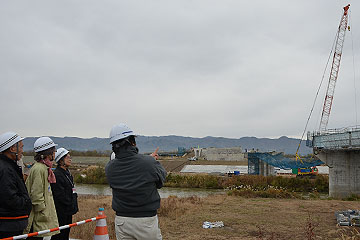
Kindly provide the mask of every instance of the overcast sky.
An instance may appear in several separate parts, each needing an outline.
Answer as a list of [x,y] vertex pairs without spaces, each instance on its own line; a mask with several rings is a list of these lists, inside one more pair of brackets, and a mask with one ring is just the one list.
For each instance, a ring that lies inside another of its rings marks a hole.
[[[360,90],[360,5],[359,1],[327,0],[255,0],[251,1],[229,0],[108,0],[21,1],[5,0],[0,2],[0,90],[1,118],[0,133],[12,130],[23,136],[47,136],[107,137],[113,124],[124,122],[140,135],[153,136],[175,135],[196,137],[215,136],[237,138],[248,136],[276,138],[282,136],[300,137],[303,131],[327,62],[345,4],[351,3],[349,23],[351,31],[346,33],[343,55],[328,128],[338,128],[356,125],[356,111],[360,122],[360,93],[357,94],[357,112],[355,101],[356,89]],[[329,65],[308,130],[317,130],[329,75]]]

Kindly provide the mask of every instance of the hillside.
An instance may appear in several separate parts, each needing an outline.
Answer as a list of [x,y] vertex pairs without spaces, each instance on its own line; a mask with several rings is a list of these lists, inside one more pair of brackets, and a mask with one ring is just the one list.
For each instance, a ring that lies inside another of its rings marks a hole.
[[[213,147],[221,148],[228,147],[235,147],[240,146],[244,149],[258,149],[261,151],[276,151],[283,152],[287,154],[293,154],[295,153],[299,143],[299,139],[291,138],[284,136],[276,139],[249,137],[244,137],[237,139],[218,137],[211,137],[197,138],[177,136],[161,136],[157,137],[153,136],[137,136],[137,142],[140,152],[152,152],[156,147],[160,147],[160,151],[176,151],[180,147],[184,147],[188,149],[199,146],[200,148]],[[89,138],[85,139],[76,137],[51,137],[59,146],[74,150],[82,151],[93,150],[102,151],[111,150],[108,138]],[[30,151],[33,149],[33,145],[37,137],[27,137],[24,141],[24,151]],[[313,150],[305,146],[305,142],[302,142],[300,150],[300,154],[309,154]]]

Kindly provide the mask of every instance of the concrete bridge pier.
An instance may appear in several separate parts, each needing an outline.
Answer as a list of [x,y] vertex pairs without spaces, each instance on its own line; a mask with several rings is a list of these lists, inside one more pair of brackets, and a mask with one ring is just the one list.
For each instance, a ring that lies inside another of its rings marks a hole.
[[322,150],[315,152],[316,156],[322,161],[326,163],[329,167],[329,197],[338,198],[343,198],[348,197],[354,194],[360,195],[360,150],[338,150]]

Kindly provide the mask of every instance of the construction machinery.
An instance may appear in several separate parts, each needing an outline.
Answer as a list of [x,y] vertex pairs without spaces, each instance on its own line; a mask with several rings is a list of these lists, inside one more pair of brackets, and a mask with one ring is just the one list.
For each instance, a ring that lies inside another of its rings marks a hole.
[[317,175],[318,173],[318,169],[315,165],[314,167],[302,168],[293,169],[293,174],[296,174],[298,178],[299,177],[312,177]]
[[343,46],[344,43],[346,30],[348,29],[348,12],[350,5],[349,3],[348,5],[344,7],[344,12],[341,19],[337,33],[332,65],[325,98],[319,129],[319,131],[326,131],[328,123],[332,105],[336,83],[338,76],[342,54]]
[[[340,21],[335,40],[334,52],[332,60],[332,64],[329,79],[322,112],[319,128],[319,133],[326,132],[329,119],[333,101],[335,88],[338,76],[342,54],[346,31],[350,29],[348,25],[348,12],[350,7],[350,3],[343,8],[344,11]],[[302,141],[308,125],[311,116],[313,111],[314,107],[321,85],[320,85],[316,95],[314,102],[303,133],[296,152],[296,159],[302,161],[298,154],[300,147]],[[306,146],[312,146],[311,140],[309,138]]]

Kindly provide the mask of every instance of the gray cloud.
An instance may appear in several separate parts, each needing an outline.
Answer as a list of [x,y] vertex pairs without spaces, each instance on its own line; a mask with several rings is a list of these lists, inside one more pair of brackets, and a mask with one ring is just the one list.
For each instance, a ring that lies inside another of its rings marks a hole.
[[[51,135],[59,136],[106,137],[112,125],[124,121],[139,134],[146,135],[220,136],[237,138],[245,136],[269,137],[301,135],[326,63],[339,22],[345,1],[274,1],[256,0],[251,2],[230,0],[144,1],[105,1],[2,1],[0,9],[0,100],[2,106],[0,132],[13,130],[24,136]],[[360,8],[355,0],[351,7],[351,21],[352,31],[347,33],[339,77],[329,127],[342,127],[356,124],[353,57],[356,71],[359,33],[358,27]],[[309,130],[317,129],[324,93],[319,96]],[[324,89],[329,74],[324,79]]]

